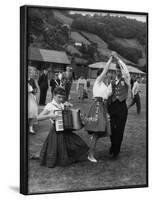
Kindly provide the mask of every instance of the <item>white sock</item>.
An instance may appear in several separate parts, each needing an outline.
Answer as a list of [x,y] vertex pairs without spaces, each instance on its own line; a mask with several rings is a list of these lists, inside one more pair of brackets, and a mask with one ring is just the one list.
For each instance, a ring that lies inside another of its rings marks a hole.
[[34,126],[29,126],[29,130],[30,132],[34,132],[33,127]]

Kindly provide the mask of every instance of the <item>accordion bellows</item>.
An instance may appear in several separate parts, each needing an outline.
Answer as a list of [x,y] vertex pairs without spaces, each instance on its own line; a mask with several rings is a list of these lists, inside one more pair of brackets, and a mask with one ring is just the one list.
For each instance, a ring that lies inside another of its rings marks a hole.
[[72,114],[72,110],[64,110],[62,111],[63,119],[64,130],[69,129],[73,129],[73,125]]

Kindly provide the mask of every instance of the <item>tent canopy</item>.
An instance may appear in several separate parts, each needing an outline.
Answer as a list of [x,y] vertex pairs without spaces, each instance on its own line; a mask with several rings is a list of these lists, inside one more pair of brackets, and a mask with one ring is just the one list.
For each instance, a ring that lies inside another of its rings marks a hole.
[[[103,69],[105,67],[106,63],[107,62],[98,62],[96,63],[91,64],[90,63],[89,68],[94,69],[99,69],[99,68]],[[129,72],[134,73],[141,74],[145,74],[145,73],[138,69],[129,65],[127,65]],[[116,70],[116,64],[115,63],[111,63],[110,66],[110,68],[108,69],[112,70]]]

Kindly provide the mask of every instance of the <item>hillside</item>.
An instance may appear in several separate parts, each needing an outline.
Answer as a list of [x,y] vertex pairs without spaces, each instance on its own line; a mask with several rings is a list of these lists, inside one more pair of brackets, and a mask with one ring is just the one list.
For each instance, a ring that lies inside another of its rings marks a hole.
[[69,24],[67,25],[71,26],[73,22],[73,19],[64,15],[64,14],[61,13],[63,12],[55,11],[57,10],[53,11],[54,17],[62,23],[65,24]]
[[94,34],[82,31],[81,30],[81,34],[86,37],[89,41],[97,44],[98,48],[107,49],[108,47],[107,43],[104,41],[98,36]]
[[138,61],[138,65],[140,66],[144,66],[146,63],[146,58],[145,45],[140,44],[138,40],[136,39],[129,39],[115,38],[116,42],[120,44],[125,47],[135,48],[136,49],[141,50],[142,56],[142,58],[139,58]]
[[[110,54],[111,50],[115,50],[125,62],[135,65],[142,66],[146,67],[146,55],[145,51],[146,39],[146,24],[138,22],[135,20],[131,20],[124,17],[111,17],[110,15],[104,16],[93,15],[95,16],[87,16],[71,14],[67,11],[49,10],[48,9],[44,10],[36,8],[32,8],[29,13],[29,22],[28,27],[29,33],[28,42],[29,46],[33,45],[32,46],[54,50],[65,51],[70,55],[77,55],[78,57],[88,59],[88,62],[92,63],[101,60],[105,61]],[[82,47],[75,46],[75,42],[82,43]]]
[[[142,22],[137,21],[133,19],[129,19],[125,17],[119,17],[115,16],[115,17],[108,14],[104,16],[95,14],[94,16],[88,15],[82,16],[84,15],[79,15],[76,19],[74,16],[74,20],[72,24],[72,28],[77,29],[77,30],[97,35],[100,38],[105,42],[107,43],[108,47],[108,49],[116,51],[122,56],[129,60],[137,65],[141,65],[142,66],[146,64],[145,61],[145,55],[144,48],[146,44],[147,38],[146,39],[147,33],[147,24]],[[102,49],[101,47],[100,52],[108,53]]]

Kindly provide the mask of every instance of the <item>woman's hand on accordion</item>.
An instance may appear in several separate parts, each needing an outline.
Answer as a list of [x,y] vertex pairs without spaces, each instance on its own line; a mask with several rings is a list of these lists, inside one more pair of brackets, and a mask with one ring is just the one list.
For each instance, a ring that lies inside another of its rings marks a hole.
[[52,114],[49,114],[49,117],[53,120],[58,120],[60,117],[60,115],[56,113],[54,114],[50,113]]
[[72,108],[73,106],[74,105],[68,102],[65,102],[64,105],[66,108]]

